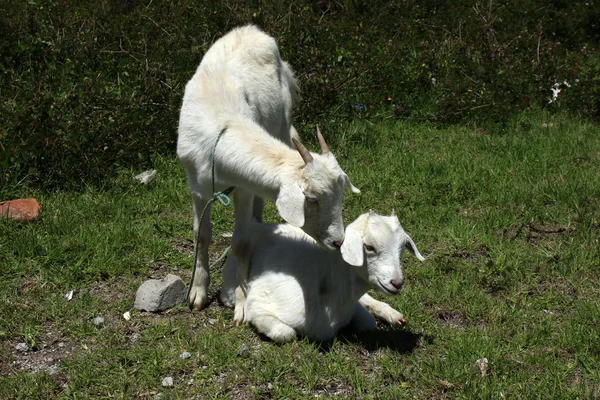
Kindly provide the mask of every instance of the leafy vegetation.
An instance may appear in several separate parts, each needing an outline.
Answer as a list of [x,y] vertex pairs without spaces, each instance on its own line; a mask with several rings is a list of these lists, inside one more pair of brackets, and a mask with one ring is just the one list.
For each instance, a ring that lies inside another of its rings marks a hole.
[[[234,327],[231,312],[215,303],[203,312],[192,313],[183,306],[157,316],[132,310],[136,288],[147,277],[176,273],[188,281],[192,262],[191,202],[182,168],[172,156],[154,155],[151,163],[160,173],[147,187],[132,179],[139,170],[122,169],[101,188],[90,186],[78,193],[67,190],[34,191],[42,204],[40,221],[26,224],[0,220],[0,398],[86,398],[90,397],[191,398],[302,398],[310,397],[389,398],[599,398],[600,333],[599,274],[600,134],[598,126],[576,119],[537,112],[513,117],[501,133],[470,126],[441,127],[429,122],[337,122],[329,124],[330,146],[362,194],[345,196],[345,223],[369,209],[385,214],[395,211],[427,259],[423,264],[408,255],[403,261],[406,283],[402,294],[392,297],[374,294],[403,312],[409,321],[405,329],[391,329],[382,324],[374,335],[355,336],[346,332],[331,343],[321,344],[300,340],[280,347],[260,337],[249,327]],[[214,260],[228,241],[220,235],[234,224],[231,208],[213,207],[214,243],[210,250]],[[212,268],[212,296],[219,288],[221,268]],[[475,362],[485,357],[490,363],[484,374]],[[174,388],[160,386],[165,376],[174,377]],[[275,209],[269,204],[266,220],[277,220]],[[103,315],[106,323],[96,327],[91,319]],[[24,353],[14,348],[24,342],[32,349]],[[305,140],[314,133],[308,128],[301,132]],[[121,317],[126,311],[133,313],[130,322]],[[192,354],[190,358],[179,358],[184,350]],[[71,301],[63,296],[74,289]]]
[[[469,121],[482,126],[504,128],[511,115],[530,108],[572,112],[595,119],[599,117],[600,79],[600,60],[598,56],[600,9],[590,1],[493,1],[478,3],[455,1],[307,1],[303,2],[261,1],[194,2],[190,1],[91,1],[34,0],[0,3],[0,144],[0,186],[12,195],[23,189],[23,182],[48,188],[67,187],[80,189],[113,177],[119,168],[150,164],[151,154],[172,152],[175,142],[179,107],[184,87],[212,42],[238,24],[256,23],[278,40],[283,57],[291,62],[299,77],[305,98],[297,112],[297,125],[358,119],[381,120],[395,118],[443,122]],[[555,83],[562,92],[550,103]]]

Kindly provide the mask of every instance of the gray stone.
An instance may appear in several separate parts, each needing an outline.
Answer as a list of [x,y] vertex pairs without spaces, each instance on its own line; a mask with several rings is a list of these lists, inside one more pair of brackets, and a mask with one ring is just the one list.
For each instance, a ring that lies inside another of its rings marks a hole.
[[172,377],[165,377],[162,381],[162,386],[165,387],[172,387],[174,386],[174,382]]
[[16,350],[22,352],[26,352],[29,350],[29,346],[26,343],[22,342],[17,344],[16,343],[15,348]]
[[248,348],[245,343],[242,343],[239,348],[238,350],[238,354],[242,357],[246,358],[249,357],[250,353]]
[[182,359],[187,359],[191,357],[191,353],[190,353],[186,351],[185,351],[181,353],[179,357]]
[[96,317],[92,320],[92,321],[94,325],[99,326],[103,324],[104,324],[104,318],[100,316]]
[[134,306],[136,309],[151,312],[164,311],[184,302],[187,295],[186,286],[184,282],[177,275],[168,274],[164,279],[151,279],[144,282],[137,291]]

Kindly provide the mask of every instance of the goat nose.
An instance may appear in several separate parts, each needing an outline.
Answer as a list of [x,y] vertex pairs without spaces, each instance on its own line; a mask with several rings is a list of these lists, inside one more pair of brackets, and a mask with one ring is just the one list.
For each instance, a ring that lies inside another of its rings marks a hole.
[[343,241],[335,241],[334,244],[334,246],[338,247],[336,248],[341,248],[342,242]]
[[400,280],[392,279],[390,282],[391,285],[398,290],[400,290],[403,284],[403,280],[401,278]]

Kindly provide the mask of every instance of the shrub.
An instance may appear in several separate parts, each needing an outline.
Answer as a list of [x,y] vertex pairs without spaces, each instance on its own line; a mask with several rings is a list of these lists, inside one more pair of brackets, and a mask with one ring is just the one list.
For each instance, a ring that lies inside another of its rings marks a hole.
[[[213,41],[236,25],[254,22],[278,39],[283,57],[290,61],[300,78],[304,99],[296,117],[299,126],[338,119],[365,118],[375,119],[400,118],[447,122],[470,121],[499,123],[507,120],[512,114],[530,107],[569,110],[595,119],[599,118],[600,64],[598,53],[600,9],[586,2],[502,1],[478,3],[455,1],[330,1],[318,0],[290,3],[281,1],[197,2],[180,0],[171,2],[31,0],[27,2],[2,2],[0,11],[0,185],[14,184],[27,177],[29,182],[49,187],[60,185],[80,186],[82,182],[101,182],[123,165],[147,165],[152,153],[173,151],[182,89]],[[562,91],[552,103],[552,86],[556,84]]]

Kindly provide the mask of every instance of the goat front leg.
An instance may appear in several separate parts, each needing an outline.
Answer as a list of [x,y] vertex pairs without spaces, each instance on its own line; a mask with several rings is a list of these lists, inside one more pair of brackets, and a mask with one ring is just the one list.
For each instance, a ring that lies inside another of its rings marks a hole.
[[[200,219],[202,212],[208,201],[202,199],[198,194],[193,194],[194,208],[194,237],[196,257],[194,276],[189,292],[188,301],[189,308],[196,311],[203,309],[208,305],[208,289],[210,281],[208,248],[212,237],[212,232],[210,220],[210,205],[207,206],[202,223],[200,225]],[[200,235],[197,234],[200,227]]]
[[249,227],[253,213],[254,195],[240,188],[236,188],[234,192],[235,214],[235,227],[232,242],[232,250],[238,266],[237,273],[237,282],[235,293],[234,321],[237,327],[244,322],[244,309],[247,295],[247,291],[249,272],[250,246],[250,236]]
[[369,294],[365,293],[359,300],[360,305],[364,306],[366,308],[376,317],[385,321],[391,325],[402,325],[406,324],[403,314],[393,308],[386,303],[377,300],[371,297]]

